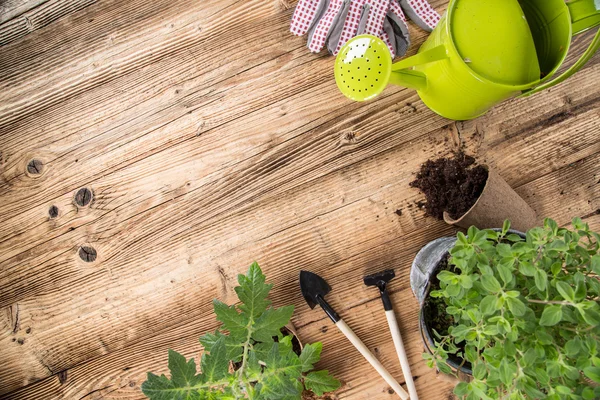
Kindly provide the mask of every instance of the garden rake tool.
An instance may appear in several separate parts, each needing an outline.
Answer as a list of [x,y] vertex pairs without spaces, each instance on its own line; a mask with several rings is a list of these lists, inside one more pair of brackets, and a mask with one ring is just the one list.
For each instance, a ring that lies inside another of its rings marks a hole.
[[375,286],[379,289],[385,312],[393,340],[399,359],[411,400],[418,400],[416,389],[410,368],[410,365],[405,350],[398,324],[393,309],[392,303],[387,290],[387,283],[394,278],[395,274],[394,270],[387,270],[380,273],[369,275],[364,277],[364,283],[368,286]]
[[340,317],[327,302],[324,297],[331,291],[331,288],[323,278],[311,272],[305,271],[300,271],[300,281],[301,291],[308,305],[312,310],[318,303],[325,312],[337,327],[363,356],[367,360],[392,388],[401,399],[406,400],[409,398],[408,394],[377,359],[368,349],[352,330]]

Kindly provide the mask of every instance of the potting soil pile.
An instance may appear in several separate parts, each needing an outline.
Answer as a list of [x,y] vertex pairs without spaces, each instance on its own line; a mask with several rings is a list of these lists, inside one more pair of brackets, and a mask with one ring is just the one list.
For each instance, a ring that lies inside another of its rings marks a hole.
[[452,218],[458,219],[474,205],[485,187],[488,175],[488,171],[483,166],[477,165],[474,158],[459,151],[451,158],[442,158],[435,160],[428,160],[421,167],[414,181],[410,185],[421,190],[426,197],[425,211],[429,215],[442,220],[444,211],[448,212]]

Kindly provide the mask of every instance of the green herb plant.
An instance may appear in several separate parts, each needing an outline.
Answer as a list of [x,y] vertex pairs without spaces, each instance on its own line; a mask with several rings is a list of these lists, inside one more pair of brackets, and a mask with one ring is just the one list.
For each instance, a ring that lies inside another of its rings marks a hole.
[[451,373],[451,368],[445,363],[451,353],[472,364],[473,379],[469,382],[461,382],[453,389],[456,395],[467,400],[492,399],[600,399],[600,304],[600,257],[599,250],[600,234],[590,231],[588,225],[577,218],[572,221],[572,230],[558,227],[555,221],[546,218],[543,226],[528,230],[525,241],[518,235],[509,233],[510,222],[506,221],[501,232],[469,228],[467,236],[458,233],[457,242],[450,252],[452,270],[439,272],[440,290],[432,291],[429,296],[443,298],[446,305],[446,312],[454,317],[455,325],[449,329],[449,335],[442,337],[438,332],[433,354],[423,354],[430,367],[437,366],[442,372]]
[[[241,303],[230,307],[215,298],[214,311],[222,326],[213,333],[206,334],[200,340],[206,353],[200,358],[201,373],[197,374],[195,359],[187,361],[185,356],[169,349],[168,365],[172,378],[148,373],[148,378],[142,385],[142,392],[152,400],[219,400],[240,399],[268,400],[272,399],[283,400],[301,399],[302,392],[306,389],[318,395],[337,389],[341,384],[325,370],[313,371],[313,365],[319,360],[322,347],[320,342],[305,345],[300,355],[294,353],[291,335],[282,335],[281,330],[289,321],[293,312],[293,306],[272,308],[267,297],[273,285],[265,283],[265,277],[257,263],[253,263],[246,275],[238,275],[239,286],[234,289]],[[236,370],[230,369],[230,364],[240,366]]]

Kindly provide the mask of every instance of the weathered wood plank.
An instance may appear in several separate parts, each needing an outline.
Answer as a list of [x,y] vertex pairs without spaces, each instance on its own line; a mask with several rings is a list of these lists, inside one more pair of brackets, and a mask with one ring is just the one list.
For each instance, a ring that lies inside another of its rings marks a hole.
[[[407,304],[412,306],[397,309],[402,318],[403,332],[421,396],[425,398],[440,398],[440,388],[449,393],[450,388],[443,383],[438,382],[420,359],[421,346],[417,332],[415,302],[408,288],[408,269],[412,256],[426,241],[451,232],[452,228],[434,225],[406,237],[397,237],[337,263],[308,264],[325,275],[333,286],[332,302],[340,307],[342,314],[397,377],[402,377],[393,356],[393,344],[385,331],[373,333],[362,321],[376,319],[381,311],[378,296],[358,283],[362,274],[383,268],[395,267],[400,274],[393,286],[393,300],[396,305]],[[77,398],[97,389],[106,398],[143,398],[136,394],[148,368],[157,371],[155,365],[164,365],[158,372],[164,372],[166,348],[173,347],[190,357],[196,355],[200,348],[195,338],[203,333],[215,327],[211,314],[190,321],[174,331],[168,330],[133,345],[125,350],[119,350],[67,371],[67,380],[63,383],[55,376],[12,394],[12,398],[29,398],[33,396],[48,398]],[[290,297],[298,307],[294,319],[303,339],[309,341],[323,340],[325,344],[324,359],[320,366],[330,369],[351,385],[347,385],[340,394],[347,398],[363,398],[366,392],[378,398],[387,398],[385,382],[367,383],[375,378],[368,367],[318,311],[309,310],[296,293]],[[573,182],[594,182],[600,169],[600,157],[594,156],[540,178],[518,189],[521,194],[536,193],[534,205],[557,215],[559,223],[566,223],[589,203],[583,198],[572,199],[554,195],[556,188],[573,187]],[[259,247],[279,246],[297,233],[288,231],[264,241]],[[275,274],[270,274],[284,286],[292,287],[297,285],[295,276],[282,277]],[[337,220],[337,211],[334,215],[326,216],[317,229],[323,230]],[[593,229],[600,229],[600,213],[587,218]],[[262,266],[274,272],[272,265],[281,261],[268,256]],[[600,206],[600,197],[597,188],[592,198],[595,206]],[[274,299],[280,299],[287,288],[276,288]],[[240,257],[229,255],[226,261]],[[368,214],[372,219],[377,209]],[[265,255],[274,253],[266,249]],[[564,181],[567,175],[571,182]],[[291,231],[299,231],[295,226]],[[238,249],[242,253],[247,249]]]
[[19,14],[10,19],[3,17],[0,10],[0,46],[6,45],[23,37],[71,13],[82,9],[96,2],[96,0],[54,0],[42,1],[37,0],[28,2],[19,7],[8,10],[15,14],[32,6],[37,3],[38,5]]
[[0,24],[1,24],[15,17],[40,5],[49,0],[2,0],[0,3]]
[[[415,306],[407,286],[407,268],[418,247],[453,229],[424,217],[415,204],[419,194],[406,186],[420,162],[462,143],[498,169],[544,215],[554,216],[562,223],[579,214],[597,225],[599,130],[597,82],[600,78],[599,56],[575,78],[537,97],[507,102],[480,120],[444,127],[448,122],[428,112],[411,91],[390,87],[376,103],[354,104],[340,97],[331,78],[331,58],[307,53],[303,39],[291,37],[286,29],[291,12],[274,3],[256,1],[210,0],[199,3],[187,0],[135,2],[104,1],[44,29],[44,41],[33,34],[0,49],[0,147],[2,163],[0,186],[0,288],[0,303],[4,308],[0,345],[5,361],[0,371],[0,394],[46,378],[8,397],[138,397],[143,372],[163,364],[168,344],[186,338],[180,348],[189,355],[199,350],[196,337],[214,327],[209,301],[214,295],[231,302],[235,275],[257,258],[278,286],[273,295],[276,304],[293,303],[299,308],[294,318],[306,339],[326,339],[325,365],[345,379],[344,398],[391,397],[356,354],[330,329],[326,337],[321,331],[326,321],[302,304],[295,279],[300,266],[331,274],[338,300],[352,325],[364,336],[367,321],[381,312],[376,295],[361,288],[357,297],[348,298],[363,274],[385,266],[398,266],[402,272],[394,297],[398,304],[413,304],[404,315],[410,355],[427,399],[449,393],[420,362]],[[387,356],[394,347],[384,331],[365,339],[400,378],[399,370]],[[73,204],[75,192],[86,185],[93,190],[94,199],[86,207]],[[90,251],[79,257],[82,244],[97,250],[97,259],[89,263]],[[32,159],[40,160],[41,175],[26,169]],[[413,53],[425,34],[415,30]],[[244,46],[238,46],[240,31],[244,31]],[[51,205],[57,206],[56,216],[49,215]],[[563,195],[551,191],[558,185]]]
[[[423,157],[417,150],[424,147],[422,142],[417,142],[417,146],[404,150],[409,154],[417,154],[411,158],[412,166],[406,170],[404,170],[406,175],[402,182],[397,189],[400,193],[405,190],[402,189],[406,184],[410,178],[411,172],[415,170],[418,164]],[[210,246],[211,238],[215,237],[215,244],[220,241],[220,236],[216,235],[213,231],[204,232],[202,230],[197,233],[202,235],[196,239],[204,243],[203,245],[207,250]],[[250,224],[256,224],[255,218],[250,219],[249,221],[243,222],[243,219],[239,217],[233,217],[231,223],[239,227],[243,226],[245,223]],[[274,213],[277,210],[284,210],[291,205],[286,205],[277,204],[272,207]],[[310,193],[310,195],[305,201],[304,198],[300,198],[298,204],[306,203],[306,201],[312,198],[314,202],[316,197],[314,193]],[[38,297],[38,300],[45,297],[48,297],[48,300],[52,299],[52,302],[56,301],[57,294],[53,293],[49,296],[43,296]],[[105,284],[98,283],[97,286],[100,292],[99,295],[103,295],[104,293]],[[389,182],[398,178],[395,175],[395,171],[392,171],[392,176],[387,176],[386,178],[388,182]],[[87,328],[83,325],[78,324],[80,329],[85,329],[88,333],[95,328],[91,326],[87,327]],[[219,251],[223,251],[228,248],[226,243],[221,242],[219,245]],[[441,151],[444,147],[442,140],[436,140],[438,146],[440,146],[438,151]],[[252,235],[252,229],[248,228],[249,229],[242,229],[245,231],[249,239]],[[72,347],[68,352],[73,356],[76,351],[76,347],[74,343]],[[89,306],[91,301],[89,297],[85,297],[81,299]],[[169,241],[175,241],[186,240],[183,238],[179,239],[175,236],[170,238],[169,237]],[[127,273],[133,273],[134,280],[137,275],[136,272],[129,267]],[[83,272],[87,272],[89,274],[90,272],[94,273],[94,269],[82,268]],[[277,229],[278,226],[283,222],[279,220],[280,221],[275,221],[275,225],[273,229]],[[552,137],[550,137],[546,142],[550,146],[553,144]],[[260,232],[263,233],[265,228],[265,225],[257,224],[261,227]],[[337,187],[336,185],[332,185],[329,183],[326,185],[324,185],[324,188],[331,187]],[[111,343],[109,342],[115,339],[109,339],[105,338],[102,340],[107,342],[105,343]],[[378,131],[383,128],[375,126],[375,127],[371,129]],[[117,266],[109,268],[114,272],[117,268],[122,268]],[[37,327],[36,325],[36,331],[39,331],[43,329],[41,326]],[[75,264],[76,268],[81,268],[81,263]],[[379,119],[377,113],[373,118],[375,120]],[[402,194],[398,194],[396,198],[403,198]],[[365,133],[367,136],[371,133],[368,129]],[[232,244],[239,245],[239,239]],[[315,254],[319,257],[324,257],[324,254]],[[98,323],[90,321],[90,325],[95,325]],[[436,154],[432,150],[431,152],[427,152],[427,154]],[[353,186],[357,184],[351,180],[351,185]],[[52,363],[48,364],[48,360],[43,362],[48,365],[52,365]],[[145,224],[151,224],[146,218]],[[230,263],[218,263],[221,265],[227,265]],[[104,297],[98,298],[104,303]],[[317,192],[324,189],[315,188]],[[35,319],[43,319],[45,318],[40,318],[39,314]],[[539,162],[539,160],[532,160],[533,163]],[[376,179],[373,183],[380,184]],[[132,262],[127,262],[126,265],[131,265]],[[299,208],[292,205],[292,209]],[[192,262],[194,261],[192,256],[188,254],[188,257],[192,257]],[[72,291],[71,294],[65,293],[68,296],[72,296]],[[403,157],[407,157],[402,151]],[[65,267],[65,265],[57,264],[60,266]],[[221,222],[226,225],[228,224],[223,221]],[[133,254],[134,259],[138,257]],[[374,189],[371,189],[366,191],[369,192]],[[267,211],[263,207],[263,212]],[[66,281],[63,285],[68,285]],[[44,309],[47,309],[47,307],[40,307]],[[69,256],[69,259],[72,259],[72,256]],[[25,316],[23,320],[28,319]],[[296,194],[293,198],[297,198]],[[306,217],[310,219],[310,215]],[[448,132],[449,135],[453,132]],[[329,255],[330,258],[334,255]],[[138,262],[133,262],[134,265]],[[386,235],[390,233],[387,231]],[[554,132],[552,129],[550,132]],[[341,193],[345,193],[342,190]],[[410,216],[410,213],[406,214]],[[220,229],[221,232],[224,229]],[[191,232],[187,232],[188,235]],[[44,334],[40,332],[40,335]],[[328,198],[324,200],[329,200]],[[66,302],[68,300],[65,298]],[[364,122],[368,123],[369,121]],[[122,263],[116,264],[118,265]],[[253,213],[250,214],[253,215]],[[40,304],[37,305],[40,306]]]

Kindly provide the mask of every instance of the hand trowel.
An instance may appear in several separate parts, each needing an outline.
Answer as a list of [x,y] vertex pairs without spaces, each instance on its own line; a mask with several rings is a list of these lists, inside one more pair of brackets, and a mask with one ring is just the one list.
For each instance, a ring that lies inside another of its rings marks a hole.
[[331,288],[323,278],[313,273],[306,271],[300,271],[300,284],[302,293],[309,306],[312,310],[318,303],[325,312],[338,328],[362,355],[374,368],[392,388],[401,399],[406,400],[409,398],[408,394],[368,349],[352,330],[340,317],[326,301],[324,297],[331,291]]

